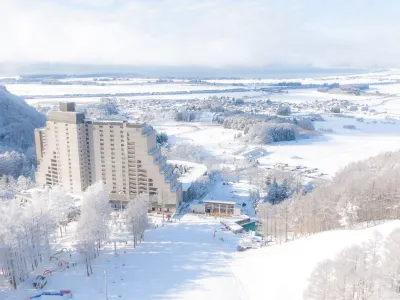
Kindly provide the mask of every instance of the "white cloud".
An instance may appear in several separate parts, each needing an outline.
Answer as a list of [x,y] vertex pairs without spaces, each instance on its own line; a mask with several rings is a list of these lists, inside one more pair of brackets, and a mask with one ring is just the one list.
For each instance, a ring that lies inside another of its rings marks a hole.
[[0,62],[52,62],[180,66],[204,66],[211,67],[244,66],[256,67],[273,64],[294,65],[307,65],[317,67],[345,66],[358,67],[380,66],[385,67],[400,67],[400,22],[397,18],[400,5],[391,0],[387,0],[384,5],[372,0],[332,1],[308,0],[300,1],[288,0],[81,0],[0,0],[0,25],[1,30]]

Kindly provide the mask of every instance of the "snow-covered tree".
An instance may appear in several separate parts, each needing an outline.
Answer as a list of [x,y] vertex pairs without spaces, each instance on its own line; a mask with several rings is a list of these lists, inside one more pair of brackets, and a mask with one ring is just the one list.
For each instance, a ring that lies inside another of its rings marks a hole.
[[54,219],[59,230],[61,236],[63,235],[63,228],[65,233],[68,222],[68,218],[69,214],[73,209],[75,204],[74,198],[69,195],[66,190],[59,186],[54,186],[48,191],[49,203],[49,208],[50,212]]
[[144,232],[148,225],[147,216],[149,204],[149,196],[146,194],[141,194],[129,202],[127,207],[124,212],[124,216],[127,223],[128,228],[132,235],[134,244],[134,247],[136,247],[137,243],[142,241],[144,237]]
[[[326,230],[342,227],[351,227],[360,223],[366,226],[374,225],[379,221],[400,218],[400,191],[398,187],[400,182],[400,152],[393,152],[379,155],[364,161],[351,164],[338,173],[331,182],[321,184],[307,193],[297,187],[296,179],[286,179],[286,184],[289,188],[281,193],[290,192],[288,197],[293,200],[289,214],[290,225],[295,237],[299,237]],[[275,184],[272,178],[266,199],[274,204],[280,196],[278,187],[280,183],[279,178]],[[278,203],[277,213],[281,214],[282,209]]]
[[171,151],[166,153],[168,158],[171,159],[181,159],[188,160],[194,162],[203,162],[209,155],[205,149],[204,147],[185,142],[181,142],[183,143],[177,143],[176,146],[171,149]]
[[395,229],[387,238],[384,242],[385,250],[385,255],[383,263],[383,273],[382,277],[383,281],[383,295],[384,299],[392,300],[393,299],[400,299],[400,250],[399,252],[400,244],[400,229]]
[[353,300],[374,299],[372,300],[389,299],[393,300],[400,298],[399,282],[399,257],[400,237],[399,230],[395,230],[384,243],[383,237],[379,232],[375,232],[372,237],[361,245],[355,245],[349,248],[345,249],[332,260],[327,260],[322,262],[315,268],[310,277],[309,282],[309,286],[304,295],[304,299],[309,300],[336,299]]
[[277,110],[276,112],[278,114],[276,115],[287,116],[291,114],[291,110],[290,106],[286,105],[280,105]]
[[55,224],[48,207],[48,198],[41,194],[37,193],[32,196],[32,201],[22,203],[14,200],[4,201],[0,202],[0,239],[0,266],[3,270],[3,274],[14,288],[28,277],[29,273],[33,271],[39,266],[41,262],[46,261],[50,256],[50,235],[55,229]]
[[75,239],[77,243],[79,251],[85,256],[85,258],[87,269],[87,275],[92,274],[92,267],[91,262],[98,254],[102,243],[107,239],[109,232],[109,226],[111,207],[109,204],[108,193],[107,187],[101,182],[97,182],[87,188],[83,196],[81,208],[81,212],[76,231]]

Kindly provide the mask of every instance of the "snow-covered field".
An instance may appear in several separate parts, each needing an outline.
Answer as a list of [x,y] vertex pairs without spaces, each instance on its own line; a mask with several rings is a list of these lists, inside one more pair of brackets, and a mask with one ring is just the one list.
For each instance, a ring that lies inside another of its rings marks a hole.
[[[386,151],[394,151],[400,148],[400,121],[390,122],[381,119],[364,117],[364,122],[360,122],[353,118],[344,118],[330,114],[324,115],[325,121],[315,123],[316,128],[332,129],[334,132],[290,142],[278,142],[261,147],[268,151],[266,155],[258,159],[261,165],[271,167],[278,163],[284,163],[294,167],[300,165],[317,168],[322,172],[332,176],[339,170],[351,162],[364,159]],[[260,147],[259,145],[247,145],[234,138],[238,130],[226,129],[214,124],[200,123],[194,123],[168,122],[170,123],[155,126],[159,131],[164,132],[171,136],[171,142],[175,143],[184,142],[189,142],[197,145],[201,145],[210,152],[210,156],[219,156],[222,160],[229,157],[240,157],[243,152]],[[344,129],[343,125],[356,125],[356,130]]]
[[6,84],[8,90],[13,93],[20,96],[43,95],[53,95],[76,94],[104,94],[127,93],[147,93],[170,92],[192,91],[201,90],[222,90],[232,88],[236,88],[231,86],[201,85],[175,83],[167,84],[145,84],[125,85],[120,84],[110,85],[57,85],[35,84]]
[[342,75],[322,76],[311,78],[310,77],[270,79],[216,79],[204,80],[212,83],[219,83],[230,84],[234,83],[247,84],[275,84],[283,81],[290,82],[300,82],[304,84],[321,84],[325,83],[330,84],[334,83],[345,84],[360,84],[383,83],[391,83],[397,80],[400,80],[400,69],[394,69],[390,70],[377,72],[369,72],[357,74]]
[[[169,100],[190,101],[198,99],[206,99],[215,94],[197,92],[193,92],[189,94],[171,94],[153,95],[133,96],[129,96],[123,97],[126,101],[139,100]],[[63,101],[69,101],[79,103],[94,103],[99,102],[102,97],[89,96],[81,97],[73,97],[63,98],[62,95],[58,95],[58,97],[42,98],[35,98],[33,99],[29,98],[25,100],[31,105],[38,104],[56,104]],[[217,96],[222,97],[246,97],[256,99],[264,99],[267,95],[263,92],[258,91],[238,92],[224,92],[222,91],[217,94]]]
[[[399,149],[400,141],[400,121],[393,124],[383,124],[384,120],[376,120],[376,125],[371,122],[375,119],[367,119],[363,122],[359,122],[354,118],[341,118],[330,115],[325,117],[326,121],[322,122],[316,122],[316,127],[329,128],[333,130],[333,133],[324,133],[322,136],[290,142],[275,143],[266,147],[269,154],[259,160],[261,164],[273,165],[275,163],[286,163],[292,166],[303,165],[314,168],[318,168],[323,172],[333,176],[339,170],[354,161],[362,160],[386,151],[394,151]],[[356,125],[356,130],[344,129],[342,125]]]

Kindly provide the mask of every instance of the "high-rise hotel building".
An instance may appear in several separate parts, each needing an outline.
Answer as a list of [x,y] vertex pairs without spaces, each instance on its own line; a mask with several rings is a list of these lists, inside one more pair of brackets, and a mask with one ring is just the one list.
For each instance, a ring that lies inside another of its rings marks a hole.
[[86,120],[84,113],[75,112],[75,103],[60,103],[60,111],[53,111],[49,113],[46,127],[35,131],[35,140],[38,163],[38,169],[36,173],[36,180],[37,184],[54,185],[60,185],[73,193],[82,193],[91,184],[98,181],[103,181],[109,189],[111,203],[116,206],[124,205],[141,193],[147,193],[150,197],[150,205],[153,210],[163,209],[170,211],[176,211],[182,200],[182,188],[175,175],[171,166],[166,164],[166,160],[156,142],[156,132],[149,126],[144,123],[140,124],[127,121],[99,120]]

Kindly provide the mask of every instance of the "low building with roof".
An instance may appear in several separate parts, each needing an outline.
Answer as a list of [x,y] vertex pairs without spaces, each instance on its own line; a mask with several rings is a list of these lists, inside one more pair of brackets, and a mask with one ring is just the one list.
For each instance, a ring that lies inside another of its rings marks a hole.
[[216,200],[207,200],[203,201],[205,208],[205,212],[212,215],[225,216],[240,215],[241,211],[241,209],[236,202],[232,201]]

